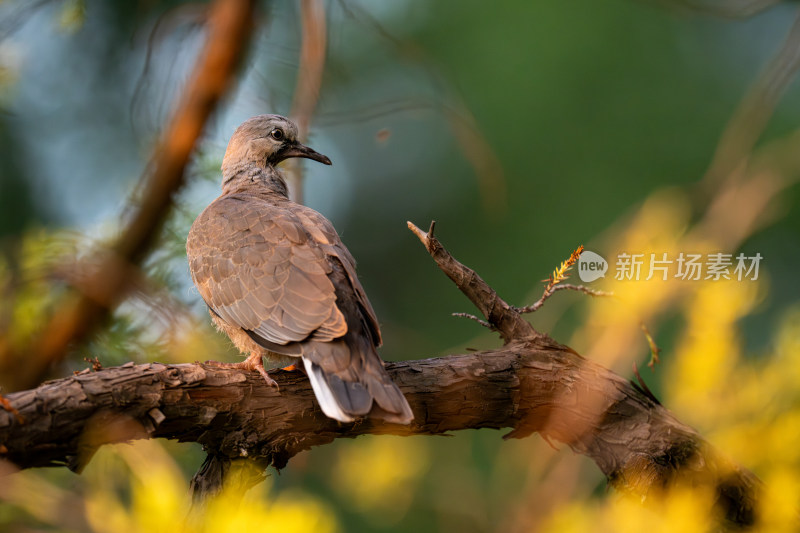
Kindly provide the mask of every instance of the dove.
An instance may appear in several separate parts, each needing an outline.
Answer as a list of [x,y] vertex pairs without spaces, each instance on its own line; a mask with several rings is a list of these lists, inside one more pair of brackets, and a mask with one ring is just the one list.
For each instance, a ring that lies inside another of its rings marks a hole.
[[195,219],[187,238],[187,256],[192,279],[208,308],[213,322],[247,358],[242,362],[213,364],[260,372],[267,384],[278,387],[263,365],[266,359],[270,369],[293,365],[305,370],[324,415],[347,424],[361,417],[374,417],[401,424],[409,424],[414,417],[406,398],[388,374],[377,351],[382,342],[378,320],[356,273],[356,262],[329,221],[317,211],[289,200],[286,182],[277,165],[288,158],[306,158],[331,166],[331,159],[298,142],[298,129],[290,120],[278,115],[258,115],[243,122],[231,137],[222,164],[222,194]]

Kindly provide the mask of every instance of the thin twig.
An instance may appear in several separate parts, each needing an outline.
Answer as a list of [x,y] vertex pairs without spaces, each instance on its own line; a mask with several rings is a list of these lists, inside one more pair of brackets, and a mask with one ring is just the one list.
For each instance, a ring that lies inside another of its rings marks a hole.
[[553,286],[550,290],[546,290],[540,299],[532,305],[515,308],[518,312],[523,314],[533,312],[541,308],[545,301],[554,293],[563,290],[571,290],[580,292],[595,297],[609,297],[614,296],[613,292],[591,289],[582,285],[564,284]]
[[407,222],[408,227],[420,240],[439,267],[457,286],[470,300],[484,316],[489,324],[500,334],[506,343],[513,340],[542,338],[546,337],[538,332],[526,321],[487,284],[477,273],[456,260],[442,245],[434,235],[435,221],[432,221],[427,233],[423,231],[411,222]]
[[660,363],[660,357],[661,349],[656,343],[654,339],[646,325],[641,321],[640,326],[645,335],[646,339],[647,339],[651,354],[651,358],[647,366],[654,370],[656,364]]
[[[490,215],[497,216],[503,215],[508,208],[507,183],[501,160],[485,136],[474,115],[461,96],[460,92],[442,74],[442,69],[424,48],[411,41],[396,37],[382,26],[378,20],[365,9],[354,2],[339,0],[339,4],[342,8],[345,14],[370,26],[383,38],[393,45],[405,58],[409,58],[423,69],[436,92],[443,96],[424,106],[441,113],[447,123],[465,158],[474,170],[481,190],[480,196],[485,211]],[[346,119],[351,120],[352,115],[348,114]]]
[[552,449],[556,451],[560,451],[558,447],[553,443],[549,436],[545,433],[540,433],[540,435],[543,439]]
[[633,372],[638,381],[638,385],[632,382],[634,387],[652,400],[658,405],[662,405],[660,401],[657,398],[652,392],[644,381],[639,372],[637,367],[636,362],[633,362]]
[[478,323],[482,326],[487,328],[494,331],[494,327],[490,323],[485,321],[474,315],[468,313],[462,312],[455,312],[450,314],[455,317],[466,318],[474,321]]
[[564,284],[560,284],[554,288],[554,292],[562,290],[571,290],[581,292],[590,296],[597,297],[610,297],[614,296],[614,293],[610,291],[606,291],[591,289],[587,287],[582,285]]
[[567,260],[563,261],[557,269],[556,268],[546,281],[547,283],[540,299],[533,304],[522,307],[514,307],[514,310],[521,314],[534,312],[541,308],[547,299],[556,292],[562,290],[572,290],[585,293],[591,296],[613,296],[613,293],[599,290],[590,289],[582,285],[563,284],[562,282],[569,277],[569,272],[574,264],[577,262],[584,249],[584,245],[580,245],[570,256]]

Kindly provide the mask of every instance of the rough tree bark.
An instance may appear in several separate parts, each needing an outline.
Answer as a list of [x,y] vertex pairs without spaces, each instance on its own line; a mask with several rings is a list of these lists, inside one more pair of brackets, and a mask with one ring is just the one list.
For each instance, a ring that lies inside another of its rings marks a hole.
[[65,466],[78,471],[102,444],[141,438],[166,438],[202,443],[210,456],[193,481],[195,491],[214,492],[234,459],[247,456],[261,468],[271,465],[281,469],[298,452],[345,437],[367,434],[432,435],[472,428],[513,428],[504,438],[522,438],[535,432],[567,444],[574,451],[592,458],[614,487],[645,498],[677,482],[706,486],[716,490],[716,510],[727,527],[753,524],[762,483],[750,472],[724,458],[693,429],[679,422],[664,406],[630,382],[538,332],[501,298],[473,271],[454,260],[433,235],[410,225],[440,267],[474,303],[507,343],[498,350],[388,364],[389,371],[406,396],[416,416],[413,425],[401,426],[370,419],[342,425],[321,414],[307,379],[300,373],[278,371],[272,375],[280,383],[280,391],[266,386],[258,374],[197,364],[166,365],[162,364],[125,365],[48,382],[35,389],[8,395],[8,399],[19,414],[0,410],[0,457],[20,467]]

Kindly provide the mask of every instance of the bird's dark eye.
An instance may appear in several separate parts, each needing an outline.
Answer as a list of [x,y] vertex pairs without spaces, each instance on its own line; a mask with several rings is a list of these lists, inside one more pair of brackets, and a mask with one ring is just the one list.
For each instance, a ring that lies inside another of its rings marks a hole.
[[279,141],[283,140],[284,136],[284,132],[280,129],[275,128],[277,129],[272,130],[270,134],[271,137],[276,140]]

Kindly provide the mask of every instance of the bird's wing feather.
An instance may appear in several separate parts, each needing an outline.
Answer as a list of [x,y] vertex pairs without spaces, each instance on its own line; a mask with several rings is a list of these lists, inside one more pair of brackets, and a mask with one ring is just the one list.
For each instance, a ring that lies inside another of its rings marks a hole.
[[187,251],[192,277],[201,295],[211,309],[224,320],[274,344],[283,345],[308,339],[327,341],[343,336],[347,331],[346,321],[337,307],[334,287],[328,276],[331,269],[324,251],[314,237],[310,239],[302,221],[291,211],[251,197],[243,198],[233,195],[220,197],[200,215],[192,227],[187,242]]
[[[352,286],[349,274],[341,261],[331,257],[332,272],[328,275],[336,289],[337,306],[348,322],[348,331],[344,337],[330,342],[320,342],[310,341],[303,344],[303,360],[307,369],[314,372],[312,384],[319,400],[324,412],[330,416],[338,409],[350,417],[362,417],[375,410],[387,421],[406,424],[413,419],[413,414],[403,394],[389,376],[376,350],[373,336],[369,330],[369,324],[364,315],[361,299]],[[333,399],[336,405],[324,405],[328,399]]]
[[345,247],[332,225],[325,217],[314,210],[301,205],[301,209],[296,212],[297,219],[319,244],[327,255],[338,258],[343,266],[354,291],[362,314],[366,321],[367,329],[375,346],[380,346],[382,342],[378,320],[376,315],[356,274],[356,262],[349,250]]

